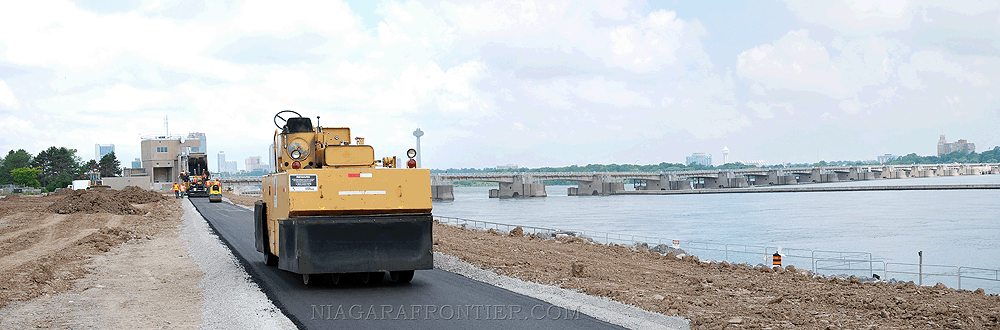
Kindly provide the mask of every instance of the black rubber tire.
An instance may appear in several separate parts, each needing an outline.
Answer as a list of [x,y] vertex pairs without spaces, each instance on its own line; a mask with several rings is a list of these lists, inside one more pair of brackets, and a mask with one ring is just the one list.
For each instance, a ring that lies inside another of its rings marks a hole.
[[356,283],[367,284],[370,282],[370,277],[371,279],[370,273],[355,273],[353,274],[352,275],[353,279]]
[[372,285],[376,285],[382,283],[384,280],[385,276],[385,272],[380,271],[378,272],[370,272],[366,284]]
[[264,262],[266,266],[276,266],[278,263],[278,257],[268,252],[264,252]]
[[409,283],[413,278],[415,270],[410,270],[408,271],[393,271],[389,272],[389,276],[391,281],[402,284],[405,283]]
[[327,274],[327,282],[331,284],[332,285],[336,285],[342,282],[341,281],[342,274],[336,273],[334,274]]

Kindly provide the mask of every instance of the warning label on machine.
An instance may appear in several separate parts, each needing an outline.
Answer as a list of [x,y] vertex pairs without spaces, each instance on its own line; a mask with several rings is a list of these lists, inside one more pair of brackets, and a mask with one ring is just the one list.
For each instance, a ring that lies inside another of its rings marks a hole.
[[308,174],[304,175],[289,175],[289,190],[293,192],[300,191],[318,191],[318,180],[317,175],[313,174]]

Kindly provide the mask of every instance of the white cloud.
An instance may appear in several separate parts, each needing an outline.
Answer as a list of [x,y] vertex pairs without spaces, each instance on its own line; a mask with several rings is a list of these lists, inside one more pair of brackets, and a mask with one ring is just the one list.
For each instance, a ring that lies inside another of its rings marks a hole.
[[240,11],[230,24],[233,28],[250,33],[265,33],[283,35],[290,35],[304,30],[320,32],[327,35],[346,34],[345,40],[353,41],[344,46],[354,46],[365,38],[357,31],[360,24],[360,18],[352,12],[345,2],[337,0],[307,1],[297,1],[282,3],[260,0],[245,0],[240,7]]
[[161,91],[140,90],[130,86],[118,84],[104,91],[105,95],[103,97],[89,101],[86,108],[92,110],[111,112],[116,112],[135,111],[145,107],[156,105],[170,98],[170,93]]
[[851,92],[846,89],[843,83],[843,75],[831,59],[828,51],[822,44],[809,38],[808,31],[801,30],[790,32],[770,45],[762,45],[743,52],[737,58],[737,72],[743,77],[751,79],[762,85],[767,89],[781,89],[795,91],[803,91],[826,95],[835,98],[843,98],[849,96]]
[[990,80],[985,74],[978,72],[969,70],[961,64],[950,60],[940,51],[932,50],[934,51],[921,51],[913,53],[908,61],[911,69],[916,71],[941,74],[960,82],[965,82],[977,87],[989,86]]
[[470,61],[443,71],[436,63],[430,62],[421,67],[415,65],[411,65],[402,71],[399,77],[394,79],[388,90],[377,87],[373,91],[375,95],[371,102],[372,106],[383,109],[396,109],[406,111],[417,111],[420,107],[430,105],[437,110],[444,113],[461,112],[475,115],[488,111],[490,106],[470,85],[479,79],[486,72],[485,64],[475,61]]
[[781,109],[791,115],[794,111],[794,106],[790,103],[773,103],[763,102],[749,101],[746,103],[746,107],[749,108],[755,112],[759,118],[764,119],[770,119],[775,117],[774,110]]
[[2,80],[0,80],[0,106],[9,109],[18,109],[19,105],[15,97],[11,88]]
[[[0,15],[0,65],[24,71],[0,81],[0,109],[23,108],[32,115],[0,124],[7,133],[24,123],[43,133],[32,140],[86,149],[86,143],[117,143],[125,158],[137,135],[162,131],[162,115],[170,115],[172,131],[204,131],[210,135],[210,152],[224,150],[235,159],[262,154],[273,132],[272,115],[287,108],[311,117],[322,116],[323,125],[348,126],[384,151],[405,150],[414,142],[410,132],[418,125],[427,131],[425,159],[429,166],[474,166],[515,161],[524,165],[560,165],[569,159],[560,151],[589,156],[593,162],[617,161],[614,155],[637,152],[621,146],[649,146],[644,155],[689,154],[688,144],[767,134],[775,121],[801,128],[800,118],[829,129],[846,117],[868,116],[876,110],[933,107],[970,117],[984,117],[981,109],[996,109],[994,77],[1000,76],[1000,64],[985,45],[979,55],[960,55],[948,48],[914,44],[907,26],[925,24],[916,14],[943,21],[940,11],[968,13],[994,31],[992,8],[963,4],[956,8],[904,2],[845,2],[810,6],[789,4],[809,31],[797,30],[737,55],[737,63],[713,63],[702,45],[709,31],[698,17],[638,1],[456,1],[452,2],[382,1],[372,22],[356,14],[341,0],[278,4],[255,0],[199,6],[179,20],[164,12],[184,8],[182,3],[151,1],[110,15],[87,11],[65,1],[44,0],[40,2],[7,4]],[[119,141],[77,141],[62,136],[81,136],[86,134]],[[921,125],[912,113],[897,114],[893,119]],[[604,154],[574,152],[583,145]],[[130,127],[106,125],[112,121],[129,121]],[[13,139],[2,146],[31,143]]]
[[22,136],[30,138],[34,136],[35,133],[34,124],[30,121],[11,115],[0,117],[0,135],[7,137]]
[[65,1],[41,0],[40,1],[8,3],[0,14],[0,40],[6,48],[5,59],[17,64],[44,66],[59,66],[78,71],[112,65],[121,57],[134,55],[154,61],[167,66],[208,74],[225,79],[238,79],[243,77],[244,70],[227,63],[202,56],[201,52],[211,45],[217,34],[216,28],[187,23],[181,24],[162,19],[148,19],[133,13],[127,14],[99,15],[84,11]]
[[874,31],[893,31],[908,28],[912,18],[913,5],[911,0],[864,0],[817,2],[797,0],[785,0],[786,4],[791,12],[804,21],[811,23],[816,23],[835,28],[845,32],[856,33],[870,33]]

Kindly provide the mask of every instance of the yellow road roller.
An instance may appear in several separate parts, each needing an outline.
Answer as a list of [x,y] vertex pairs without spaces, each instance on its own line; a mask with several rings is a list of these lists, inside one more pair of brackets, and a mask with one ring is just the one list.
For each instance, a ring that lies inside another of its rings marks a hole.
[[[338,283],[345,275],[366,284],[382,282],[385,278],[398,283],[411,282],[415,270],[433,269],[432,208],[429,169],[397,168],[396,156],[376,159],[373,147],[365,144],[363,138],[353,137],[348,127],[324,127],[314,126],[311,119],[291,110],[283,110],[274,115],[274,122],[278,129],[274,133],[274,173],[262,177],[262,201],[256,202],[254,214],[256,249],[261,252],[267,265],[302,275],[303,284]],[[412,159],[416,152],[411,148],[406,154]]]
[[217,203],[222,202],[222,189],[220,181],[215,181],[208,184],[208,193],[209,201],[212,203]]

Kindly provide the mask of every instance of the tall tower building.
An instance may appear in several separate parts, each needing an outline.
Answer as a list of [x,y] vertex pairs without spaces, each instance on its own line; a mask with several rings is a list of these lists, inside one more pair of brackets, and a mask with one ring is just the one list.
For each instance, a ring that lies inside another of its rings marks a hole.
[[95,161],[99,161],[106,155],[115,151],[115,147],[114,144],[95,144]]
[[728,147],[724,147],[724,149],[722,150],[724,158],[724,160],[723,164],[728,164],[729,162],[728,158],[729,152],[729,151]]
[[218,154],[217,159],[217,168],[216,172],[219,173],[225,172],[227,171],[226,166],[226,159],[224,151],[220,151]]
[[422,167],[421,156],[422,155],[420,147],[420,139],[424,134],[424,132],[418,128],[413,132],[413,134],[416,138],[416,147],[415,149],[417,153],[415,159],[417,164],[417,168],[421,168]]

